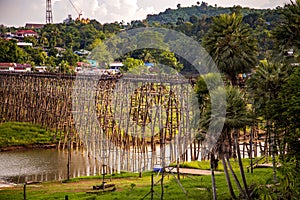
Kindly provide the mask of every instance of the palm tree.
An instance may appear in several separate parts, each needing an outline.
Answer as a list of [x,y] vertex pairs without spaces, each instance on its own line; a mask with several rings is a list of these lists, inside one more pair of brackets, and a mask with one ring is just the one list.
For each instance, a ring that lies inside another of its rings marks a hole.
[[287,50],[291,48],[295,48],[300,49],[300,40],[299,42],[300,34],[300,20],[299,22],[300,14],[300,0],[296,0],[295,2],[291,1],[291,4],[286,5],[282,12],[284,19],[284,21],[275,29],[274,34],[274,35],[276,39],[278,48],[282,51]]
[[[260,63],[254,74],[248,79],[247,84],[247,89],[251,98],[253,99],[253,106],[256,113],[257,117],[263,117],[266,121],[267,127],[267,131],[266,144],[269,140],[272,156],[274,177],[274,182],[276,182],[276,173],[275,154],[277,151],[275,143],[275,131],[273,131],[273,138],[271,138],[271,130],[278,124],[283,123],[281,113],[278,109],[280,109],[280,100],[279,95],[282,87],[288,75],[288,69],[285,65],[273,63],[263,59]],[[265,154],[268,160],[268,153]]]
[[[235,173],[232,169],[229,159],[233,154],[232,147],[233,145],[232,134],[234,130],[237,134],[237,130],[241,128],[250,123],[250,120],[248,116],[247,105],[244,97],[244,93],[239,89],[235,87],[231,86],[227,86],[224,88],[218,87],[210,91],[209,101],[205,100],[206,104],[204,110],[202,107],[202,117],[200,123],[200,128],[203,131],[207,131],[207,126],[218,126],[219,123],[224,123],[224,126],[220,134],[216,133],[216,135],[219,135],[217,142],[211,150],[211,162],[216,157],[222,161],[224,167],[224,171],[229,191],[232,198],[236,200],[236,196],[233,190],[232,184],[230,178],[228,168],[233,176],[234,180],[239,188],[241,194],[243,194],[245,198],[249,197],[248,189],[244,173],[239,150],[237,151],[240,168],[244,189],[242,187]],[[219,115],[211,116],[211,106],[210,102],[215,105],[221,105],[223,101],[220,97],[224,95],[220,94],[226,94],[226,117]],[[235,143],[236,149],[239,149],[237,139],[238,135],[234,134],[235,136]],[[203,88],[202,90],[198,89],[198,96],[200,91],[204,92],[199,96],[203,98],[205,91]],[[211,165],[213,166],[217,165],[212,162]],[[214,178],[212,177],[213,184],[214,184]],[[215,137],[214,134],[209,137]],[[215,189],[213,185],[213,191]],[[213,176],[213,169],[212,174]],[[214,198],[215,200],[215,193]]]
[[[218,76],[220,75],[216,74],[211,74],[208,74],[200,76],[196,83],[195,88],[195,92],[197,95],[200,112],[202,116],[206,116],[206,113],[209,113],[209,106],[210,100],[209,91],[212,91],[218,88],[218,86],[222,85],[219,81]],[[216,153],[212,150],[209,154],[210,160],[210,167],[211,169],[212,183],[213,199],[215,200],[217,199],[216,190],[214,171],[216,169],[218,160],[216,159],[215,158]],[[206,123],[206,120],[198,122],[201,124],[199,128],[199,134],[197,134],[198,138],[201,138],[201,141],[203,137],[204,138],[202,133],[205,132],[205,127],[206,129],[208,125],[209,127],[209,123]],[[209,84],[210,88],[208,89],[207,85],[208,86]]]
[[219,16],[214,18],[211,26],[208,32],[203,39],[203,44],[205,48],[213,59],[221,71],[226,74],[233,85],[237,85],[237,75],[240,73],[244,73],[249,72],[251,68],[255,66],[257,62],[257,42],[255,38],[251,35],[252,30],[249,26],[242,23],[242,16],[233,12],[231,15],[227,14],[222,14]]

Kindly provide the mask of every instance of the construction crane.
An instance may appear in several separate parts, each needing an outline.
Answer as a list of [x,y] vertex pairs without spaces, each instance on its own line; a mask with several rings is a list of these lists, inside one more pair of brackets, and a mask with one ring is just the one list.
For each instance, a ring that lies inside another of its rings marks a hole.
[[76,12],[77,12],[78,16],[77,20],[79,20],[80,22],[82,14],[82,10],[79,11],[72,1],[70,0],[69,1],[70,3]]
[[87,24],[91,21],[87,18],[88,19],[81,18],[82,14],[82,10],[79,10],[72,1],[73,0],[69,0],[70,3],[76,12],[77,12],[78,16],[76,20],[76,21],[80,21],[82,23]]

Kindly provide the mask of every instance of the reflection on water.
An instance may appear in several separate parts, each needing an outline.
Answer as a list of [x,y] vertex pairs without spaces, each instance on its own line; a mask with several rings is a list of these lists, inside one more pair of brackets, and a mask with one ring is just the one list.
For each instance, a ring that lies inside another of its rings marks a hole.
[[[23,183],[26,181],[44,181],[59,180],[63,180],[67,178],[67,161],[68,153],[65,149],[65,151],[54,149],[39,149],[35,150],[18,151],[4,152],[0,152],[0,182],[4,181],[16,183]],[[71,178],[81,176],[90,176],[100,174],[99,172],[100,168],[94,159],[90,158],[86,155],[84,151],[72,151],[71,158],[71,169],[70,174]]]

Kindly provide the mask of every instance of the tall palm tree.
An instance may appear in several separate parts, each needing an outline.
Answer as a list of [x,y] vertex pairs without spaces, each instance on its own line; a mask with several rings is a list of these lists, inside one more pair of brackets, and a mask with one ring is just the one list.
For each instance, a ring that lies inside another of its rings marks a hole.
[[295,2],[291,1],[291,4],[287,4],[284,8],[282,12],[282,14],[284,18],[283,22],[275,29],[274,33],[273,33],[276,39],[277,47],[282,51],[287,50],[291,48],[295,48],[300,49],[300,43],[299,39],[300,35],[300,19],[299,21],[300,15],[300,0],[296,0]]
[[214,18],[211,26],[208,32],[203,39],[203,44],[205,48],[213,59],[221,71],[226,74],[233,85],[237,85],[237,75],[240,73],[245,73],[249,72],[251,68],[255,66],[257,62],[257,42],[253,35],[251,34],[252,30],[250,27],[242,22],[242,16],[233,12],[232,14],[222,14],[219,16]]
[[[262,117],[266,120],[267,128],[267,134],[266,143],[268,138],[270,145],[272,155],[274,178],[274,182],[276,182],[276,173],[275,154],[277,150],[275,143],[275,131],[273,131],[273,138],[271,138],[271,131],[275,125],[282,122],[281,112],[277,109],[280,109],[280,104],[279,95],[282,87],[288,75],[288,70],[287,66],[280,64],[270,62],[266,60],[260,61],[260,63],[254,74],[247,80],[247,89],[250,96],[253,100],[253,106],[257,117]],[[266,153],[266,157],[268,157],[268,153]]]
[[[202,116],[202,118],[206,116],[208,112],[209,114],[210,112],[210,106],[209,108],[210,100],[209,91],[212,91],[217,89],[222,84],[219,79],[219,75],[217,74],[210,73],[205,75],[200,76],[196,83],[195,88],[195,92],[197,95],[200,112]],[[212,179],[212,183],[213,199],[215,200],[217,199],[216,190],[214,171],[217,165],[218,159],[215,159],[215,153],[213,150],[209,153],[210,161],[211,173]],[[202,122],[200,119],[200,124],[198,137],[204,138],[203,137],[202,133],[206,131],[205,129],[209,126],[209,121],[207,124],[207,120],[203,120]],[[210,88],[207,87],[209,84]]]
[[[239,155],[238,155],[240,170],[242,176],[244,188],[243,190],[242,187],[235,173],[232,169],[229,159],[233,154],[232,148],[233,144],[232,135],[233,131],[238,130],[251,122],[248,116],[247,105],[244,97],[244,93],[236,87],[231,86],[227,86],[224,88],[219,87],[210,91],[209,101],[207,102],[212,102],[212,104],[222,106],[222,100],[220,100],[221,94],[226,94],[226,117],[217,114],[213,116],[211,114],[211,104],[206,105],[206,108],[202,114],[202,118],[200,122],[200,126],[202,130],[207,130],[208,125],[211,126],[217,125],[220,123],[224,122],[224,126],[220,134],[216,133],[219,137],[211,152],[215,153],[215,156],[222,161],[224,167],[224,171],[229,191],[232,198],[236,200],[236,196],[233,189],[229,174],[229,170],[231,172],[236,183],[239,189],[241,194],[243,194],[245,198],[249,197],[248,189],[244,174],[242,163]],[[215,137],[215,135],[213,134],[207,137]],[[238,149],[238,142],[236,142],[236,149]],[[237,140],[237,136],[235,133],[235,139]],[[240,152],[238,151],[235,153],[240,154]],[[213,156],[211,154],[211,159]]]

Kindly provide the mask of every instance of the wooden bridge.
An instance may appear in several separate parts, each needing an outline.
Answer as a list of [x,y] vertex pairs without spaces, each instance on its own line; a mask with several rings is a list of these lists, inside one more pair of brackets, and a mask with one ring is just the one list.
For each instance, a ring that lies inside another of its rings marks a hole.
[[[101,167],[103,165],[108,166],[107,172],[124,170],[131,171],[140,171],[153,168],[154,164],[166,164],[177,160],[184,161],[198,159],[201,143],[193,139],[198,129],[192,125],[194,116],[197,116],[198,107],[197,100],[193,99],[192,80],[177,76],[172,77],[163,75],[125,76],[70,75],[60,74],[30,73],[14,73],[0,72],[0,122],[11,121],[28,122],[41,125],[54,132],[59,141],[58,148],[65,148],[69,138],[72,142],[71,147],[78,149],[82,148],[86,149],[86,155],[96,159]],[[253,138],[253,152],[255,157],[266,152],[268,144],[264,133],[258,134],[260,130],[255,128]],[[250,156],[249,146],[250,134],[246,131],[240,134],[240,142],[243,146],[243,156]]]
[[186,161],[190,157],[195,157],[197,153],[194,149],[198,149],[198,143],[192,143],[196,130],[191,126],[192,118],[198,111],[192,106],[197,106],[192,98],[193,89],[189,80],[182,77],[156,76],[122,76],[71,75],[59,74],[25,73],[14,73],[0,72],[0,121],[11,121],[28,122],[42,125],[46,128],[55,132],[55,137],[59,138],[59,147],[65,148],[68,140],[72,140],[72,148],[79,148],[83,146],[87,151],[87,155],[92,157],[99,161],[99,166],[107,165],[109,172],[122,170],[139,171],[152,168],[155,163],[175,161],[178,157],[182,161]]

